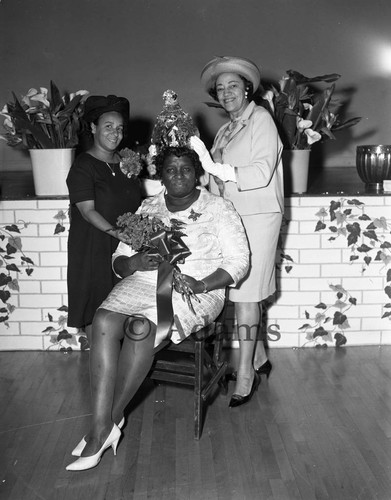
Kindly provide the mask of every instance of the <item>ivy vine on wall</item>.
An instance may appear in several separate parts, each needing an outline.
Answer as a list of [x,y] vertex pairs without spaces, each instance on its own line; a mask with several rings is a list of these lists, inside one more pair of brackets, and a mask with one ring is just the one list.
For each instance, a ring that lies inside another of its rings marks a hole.
[[[89,344],[86,336],[82,334],[78,336],[67,331],[68,307],[63,305],[56,310],[66,314],[62,314],[55,320],[49,312],[48,317],[48,321],[53,324],[49,326],[42,331],[45,335],[49,335],[51,344],[47,350],[55,349],[65,353],[72,352],[74,347],[79,343],[81,352],[89,349]],[[57,326],[53,326],[54,323]]]
[[316,347],[327,347],[326,341],[332,341],[334,338],[336,347],[346,344],[347,340],[344,331],[350,327],[346,313],[351,307],[356,305],[357,301],[349,292],[340,285],[329,284],[329,288],[335,292],[336,296],[336,300],[331,304],[327,305],[321,302],[314,307],[319,310],[313,318],[306,310],[305,315],[306,319],[311,321],[311,323],[306,323],[298,329],[303,330],[307,333],[307,341],[303,346],[311,342]]
[[[4,323],[6,327],[10,327],[8,322],[10,314],[14,311],[15,306],[9,302],[13,292],[15,291],[19,292],[19,283],[18,279],[23,267],[25,273],[30,277],[34,270],[34,262],[24,252],[22,248],[22,243],[20,235],[22,230],[30,224],[20,220],[16,223],[0,227],[0,263],[0,300],[4,305],[0,307],[0,323]],[[16,259],[20,259],[18,264]]]
[[327,230],[331,233],[328,241],[333,241],[345,237],[347,245],[351,252],[349,262],[361,262],[361,272],[365,273],[372,262],[376,261],[383,264],[382,268],[385,272],[385,283],[384,292],[388,298],[383,306],[382,318],[391,318],[391,271],[390,267],[391,259],[391,225],[384,216],[372,219],[365,211],[365,204],[357,199],[349,199],[341,198],[336,201],[332,199],[328,210],[322,208],[315,214],[319,219],[316,225],[315,232]]

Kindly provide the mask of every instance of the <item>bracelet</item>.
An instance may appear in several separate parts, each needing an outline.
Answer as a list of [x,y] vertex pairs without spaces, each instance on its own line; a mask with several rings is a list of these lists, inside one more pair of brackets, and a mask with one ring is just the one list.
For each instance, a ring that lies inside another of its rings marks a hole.
[[206,283],[202,280],[198,280],[203,284],[203,288],[204,287],[201,293],[207,293],[208,291]]

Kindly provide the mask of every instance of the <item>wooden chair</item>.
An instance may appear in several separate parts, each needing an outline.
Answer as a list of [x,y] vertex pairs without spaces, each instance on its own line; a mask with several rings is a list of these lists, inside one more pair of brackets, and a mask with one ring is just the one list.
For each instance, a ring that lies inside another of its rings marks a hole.
[[222,348],[224,329],[223,322],[217,321],[199,330],[178,344],[174,344],[170,340],[166,340],[156,348],[155,360],[149,375],[151,379],[185,385],[193,386],[194,396],[194,438],[198,440],[201,436],[205,406],[208,397],[217,384],[223,394],[227,394],[227,383],[225,377],[227,362],[222,360]]

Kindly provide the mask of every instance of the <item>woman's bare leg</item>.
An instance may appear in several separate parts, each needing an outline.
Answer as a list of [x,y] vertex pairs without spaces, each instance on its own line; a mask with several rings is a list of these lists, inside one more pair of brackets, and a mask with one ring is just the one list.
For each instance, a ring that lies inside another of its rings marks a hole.
[[250,392],[254,377],[253,361],[256,342],[260,326],[260,314],[258,302],[250,303],[241,303],[237,302],[235,306],[236,317],[237,321],[240,350],[239,357],[239,364],[237,374],[237,379],[234,393],[243,396],[247,396]]
[[[257,369],[261,366],[266,362],[268,358],[263,340],[259,337],[261,337],[261,332],[260,330],[259,333],[258,339],[256,343],[255,351],[253,364],[255,369]],[[262,320],[262,303],[259,303],[260,319],[260,324]],[[260,329],[261,330],[261,326]]]
[[103,309],[98,309],[93,320],[90,351],[90,378],[92,402],[92,423],[90,431],[86,438],[87,442],[82,454],[84,456],[89,456],[95,454],[109,434],[112,428],[113,424],[111,416],[119,356],[121,347],[121,343],[124,333],[123,325],[127,317],[124,315],[116,313]]
[[126,321],[125,328],[125,335],[121,352],[119,358],[112,413],[113,422],[118,422],[122,419],[125,408],[133,397],[149,372],[154,358],[154,345],[156,330],[156,326],[145,318],[135,317],[131,317]]

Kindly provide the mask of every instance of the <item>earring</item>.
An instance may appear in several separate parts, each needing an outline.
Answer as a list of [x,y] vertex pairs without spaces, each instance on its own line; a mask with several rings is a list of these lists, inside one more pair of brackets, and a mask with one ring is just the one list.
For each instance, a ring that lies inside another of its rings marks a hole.
[[246,89],[245,94],[245,95],[246,100],[248,96],[248,92]]

